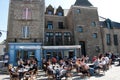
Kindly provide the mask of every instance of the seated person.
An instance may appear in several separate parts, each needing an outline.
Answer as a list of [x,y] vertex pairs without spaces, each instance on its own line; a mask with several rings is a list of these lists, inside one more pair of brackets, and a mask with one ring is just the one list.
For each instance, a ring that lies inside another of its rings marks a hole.
[[24,68],[24,64],[23,60],[19,60],[18,63],[18,68]]
[[80,61],[80,66],[81,64],[80,68],[80,72],[84,73],[82,74],[87,74],[89,76],[93,76],[95,72],[94,68],[89,67],[82,58]]
[[12,64],[9,64],[8,66],[8,70],[10,74],[10,76],[12,79],[16,78],[16,80],[19,79],[19,73],[13,68]]

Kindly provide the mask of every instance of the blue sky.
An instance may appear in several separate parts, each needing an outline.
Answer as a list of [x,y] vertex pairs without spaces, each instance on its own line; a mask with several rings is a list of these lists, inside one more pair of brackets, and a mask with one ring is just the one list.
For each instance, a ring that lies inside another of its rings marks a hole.
[[[8,16],[8,12],[9,0],[1,0],[0,3],[0,30],[2,30],[6,31],[7,29],[7,24]],[[6,32],[2,32],[2,36],[0,38],[0,42],[2,42],[5,38],[6,40]]]
[[[104,18],[109,18],[113,21],[120,22],[120,9],[119,11],[120,4],[120,0],[89,0],[93,5],[93,6],[98,8],[98,12],[99,16],[106,17]],[[0,0],[1,1],[0,4],[0,30],[2,30],[6,31],[7,29],[8,15],[9,0]],[[45,0],[46,6],[49,6],[47,5],[52,4],[53,7],[57,8],[59,6],[57,5],[61,5],[64,9],[69,9],[71,5],[72,5],[74,4],[76,0]],[[2,42],[5,38],[6,40],[6,32],[2,32],[2,36],[0,38],[0,42]]]

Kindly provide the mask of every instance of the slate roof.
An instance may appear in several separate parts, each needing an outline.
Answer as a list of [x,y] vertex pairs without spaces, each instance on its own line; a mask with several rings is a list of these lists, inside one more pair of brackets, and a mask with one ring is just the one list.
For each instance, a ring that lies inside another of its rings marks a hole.
[[76,0],[75,4],[73,5],[78,6],[94,6],[87,0]]
[[120,29],[120,23],[116,22],[112,22],[113,27],[118,28]]
[[[111,22],[111,26],[117,29],[120,29],[120,23],[112,21]],[[100,25],[104,27],[104,28],[108,28],[107,27],[106,21],[100,21]]]

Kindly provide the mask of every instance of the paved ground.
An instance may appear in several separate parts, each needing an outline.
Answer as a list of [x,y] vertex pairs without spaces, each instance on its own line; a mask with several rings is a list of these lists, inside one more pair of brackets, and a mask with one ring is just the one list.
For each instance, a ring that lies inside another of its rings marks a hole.
[[[105,74],[101,72],[99,76],[93,76],[89,78],[88,77],[82,78],[78,75],[75,76],[71,78],[68,78],[68,80],[120,80],[120,74],[119,76],[120,72],[120,66],[118,66],[112,65],[112,66],[109,70],[105,72]],[[37,80],[47,80],[47,78],[44,73],[45,72],[40,72],[38,76]],[[10,80],[9,77],[9,75],[4,74],[0,74],[0,80]],[[65,78],[61,79],[64,80],[64,79]]]

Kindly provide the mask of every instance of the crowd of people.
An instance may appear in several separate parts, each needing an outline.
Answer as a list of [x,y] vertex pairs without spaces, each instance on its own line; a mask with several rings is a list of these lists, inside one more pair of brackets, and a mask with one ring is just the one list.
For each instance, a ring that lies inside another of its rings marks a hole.
[[83,56],[80,58],[75,57],[71,58],[64,58],[60,60],[56,61],[58,60],[54,57],[51,57],[53,58],[47,60],[47,62],[43,57],[43,69],[46,73],[48,77],[49,80],[50,76],[52,76],[52,78],[58,79],[58,80],[62,78],[62,77],[66,77],[66,80],[68,76],[71,77],[72,77],[71,71],[74,69],[79,73],[82,73],[84,77],[85,76],[95,76],[95,75],[100,73],[101,70],[104,71],[108,70],[111,65],[112,61],[114,58],[113,54],[110,52],[109,52],[105,54],[99,54],[98,56],[94,56],[92,59],[92,63],[87,63],[89,62],[89,58],[90,57],[86,56],[87,57]]
[[14,66],[11,64],[8,65],[8,69],[10,76],[10,80],[22,80],[20,79],[29,80],[36,80],[35,77],[37,76],[35,76],[38,69],[37,63],[36,59],[32,58],[30,59],[29,59],[25,61],[21,60],[23,59],[18,60],[18,65],[16,66]]
[[[72,74],[73,69],[74,70],[78,73],[82,73],[82,76],[86,76],[90,77],[91,76],[95,76],[95,75],[100,73],[101,70],[106,71],[104,70],[108,70],[111,65],[113,60],[114,60],[114,55],[110,52],[109,52],[105,54],[99,54],[98,56],[94,56],[91,61],[93,62],[89,63],[90,61],[89,56],[85,56],[79,57],[74,56],[71,58],[66,58],[68,57],[62,58],[59,60],[57,60],[57,58],[55,56],[51,58],[46,60],[44,57],[42,60],[42,69],[44,70],[48,77],[48,80],[51,78],[49,77],[51,77],[56,80],[61,80],[61,78],[65,77],[67,79],[69,77],[71,77],[75,74]],[[36,77],[36,75],[38,68],[37,60],[38,59],[30,57],[32,58],[29,59],[24,61],[21,59],[18,60],[18,62],[17,66],[13,66],[10,64],[8,65],[8,69],[11,79],[12,80],[19,80],[23,79],[28,80],[37,80],[33,77]]]

